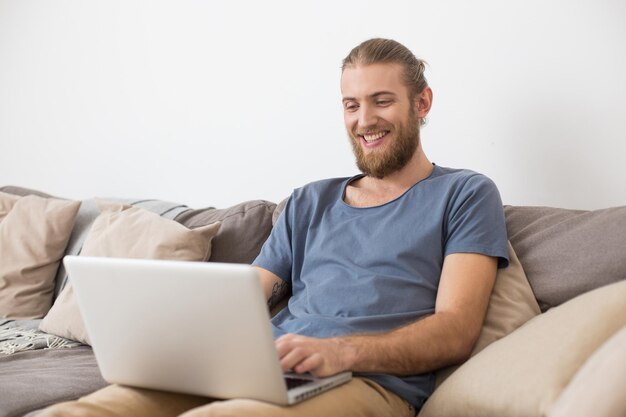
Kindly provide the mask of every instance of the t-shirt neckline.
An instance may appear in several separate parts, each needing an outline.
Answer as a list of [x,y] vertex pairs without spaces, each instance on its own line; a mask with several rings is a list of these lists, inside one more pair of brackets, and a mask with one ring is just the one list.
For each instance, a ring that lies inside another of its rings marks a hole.
[[374,209],[384,207],[402,199],[406,195],[417,186],[423,182],[433,177],[436,170],[438,170],[439,166],[432,162],[433,168],[428,176],[418,181],[410,187],[403,193],[399,196],[394,199],[380,205],[365,207],[356,207],[349,204],[345,201],[345,196],[347,187],[350,183],[359,179],[365,177],[365,174],[358,174],[354,176],[349,178],[342,184],[340,196],[340,203],[346,207],[350,209],[361,210]]

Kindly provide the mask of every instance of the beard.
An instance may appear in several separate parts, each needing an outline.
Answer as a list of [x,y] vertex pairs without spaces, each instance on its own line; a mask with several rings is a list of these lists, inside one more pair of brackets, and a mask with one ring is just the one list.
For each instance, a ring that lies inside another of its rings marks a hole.
[[365,175],[380,179],[402,169],[412,158],[420,142],[420,125],[418,120],[415,116],[415,111],[412,105],[409,111],[408,123],[396,126],[390,125],[391,129],[384,126],[385,130],[389,130],[388,136],[394,134],[395,138],[385,138],[392,139],[383,150],[375,150],[367,154],[363,150],[361,143],[361,138],[354,132],[349,132],[351,143],[356,160],[357,167]]

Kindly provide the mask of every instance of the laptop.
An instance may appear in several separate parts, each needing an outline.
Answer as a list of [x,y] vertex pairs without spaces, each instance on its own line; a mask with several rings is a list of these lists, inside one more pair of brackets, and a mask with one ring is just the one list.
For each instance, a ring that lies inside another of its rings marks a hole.
[[103,378],[110,383],[191,394],[221,399],[248,398],[284,405],[297,403],[348,381],[353,377],[349,371],[327,378],[316,378],[308,374],[283,374],[273,339],[267,304],[255,269],[248,265],[218,263],[65,256],[64,262]]

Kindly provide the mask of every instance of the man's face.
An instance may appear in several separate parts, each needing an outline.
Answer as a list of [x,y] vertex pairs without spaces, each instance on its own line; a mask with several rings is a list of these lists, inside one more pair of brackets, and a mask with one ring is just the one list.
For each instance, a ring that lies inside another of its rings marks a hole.
[[380,179],[404,167],[412,157],[419,144],[419,125],[414,104],[410,101],[408,90],[402,80],[402,67],[397,64],[373,64],[364,66],[349,67],[344,70],[341,80],[345,125],[352,144],[358,167],[363,173]]

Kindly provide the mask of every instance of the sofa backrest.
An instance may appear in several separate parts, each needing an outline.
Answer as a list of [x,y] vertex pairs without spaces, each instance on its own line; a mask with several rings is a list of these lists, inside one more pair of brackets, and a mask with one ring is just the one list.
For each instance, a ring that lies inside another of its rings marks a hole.
[[626,279],[626,207],[618,207],[592,211],[574,210],[546,207],[505,206],[505,214],[509,239],[522,265],[542,311],[561,304],[578,295],[608,284]]
[[[626,279],[626,257],[623,252],[626,247],[626,206],[590,211],[546,207],[504,206],[509,239],[522,265],[542,311],[558,305],[580,294],[610,283]],[[222,222],[221,229],[214,239],[211,258],[211,262],[252,263],[271,231],[273,225],[284,207],[286,199],[277,204],[263,200],[248,201],[223,209],[208,208],[190,209],[183,205],[154,200],[139,200],[117,200],[130,202],[168,217],[190,228],[200,227],[218,221]],[[68,246],[68,252],[76,253],[80,246],[81,238],[89,229],[90,224],[97,215],[89,201],[85,200],[76,222],[75,230]],[[0,191],[21,195],[34,194],[45,197],[52,197],[45,193],[20,187],[4,186]],[[65,282],[65,271],[61,266],[57,275],[57,295]]]
[[[131,204],[156,213],[164,217],[178,222],[191,229],[221,221],[220,232],[212,239],[211,262],[250,263],[255,259],[272,228],[272,216],[276,207],[276,203],[260,200],[244,202],[225,209],[216,209],[212,207],[197,209],[191,209],[184,205],[160,200],[150,199],[106,198],[112,201]],[[66,254],[76,255],[80,253],[81,248],[94,220],[100,213],[94,199],[87,199],[82,201],[68,245],[66,249]],[[43,197],[56,197],[39,191],[21,187],[11,186],[0,187],[0,191],[22,196],[34,194]],[[65,285],[68,277],[62,263],[57,272],[54,298],[56,298]]]

